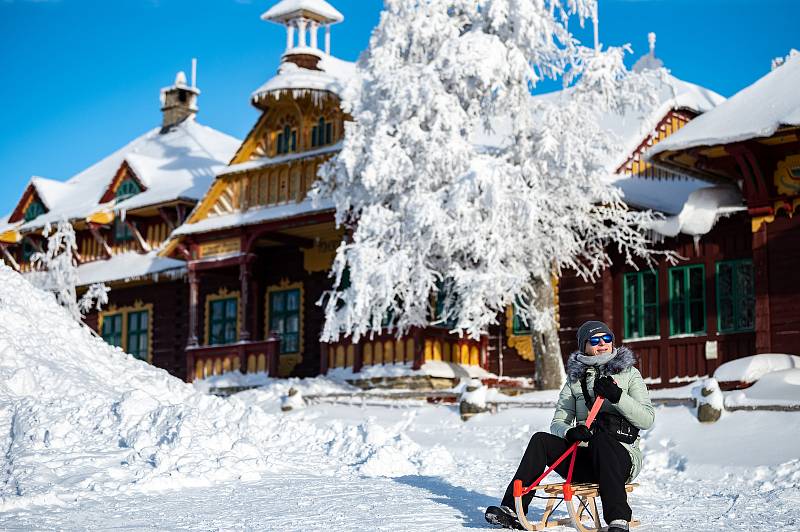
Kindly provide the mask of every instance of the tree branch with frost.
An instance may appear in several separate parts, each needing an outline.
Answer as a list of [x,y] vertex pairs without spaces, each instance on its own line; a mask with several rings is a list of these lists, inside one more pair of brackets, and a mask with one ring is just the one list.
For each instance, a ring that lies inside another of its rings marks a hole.
[[79,281],[75,254],[77,250],[76,236],[72,226],[67,220],[61,220],[54,231],[49,223],[45,227],[42,234],[47,240],[46,251],[34,253],[31,257],[31,262],[36,270],[29,277],[32,284],[43,290],[51,292],[55,295],[57,302],[67,310],[76,321],[81,321],[83,317],[93,306],[98,310],[108,302],[108,293],[110,289],[104,284],[92,284],[85,294],[78,301],[76,288]]
[[[622,62],[625,49],[613,48],[600,52],[583,48],[566,28],[571,18],[581,21],[592,12],[594,0],[543,1],[539,0],[389,0],[359,65],[359,82],[346,92],[343,106],[355,120],[346,124],[343,150],[322,169],[311,194],[314,199],[332,198],[336,206],[336,222],[351,229],[353,235],[339,246],[333,266],[334,288],[323,297],[326,319],[322,339],[333,340],[346,333],[356,339],[388,325],[400,334],[413,327],[439,322],[455,323],[454,330],[478,337],[508,305],[515,305],[522,319],[541,329],[554,327],[553,311],[535,291],[555,273],[569,267],[590,280],[611,263],[607,245],[613,244],[626,260],[648,259],[655,253],[644,231],[654,215],[627,209],[619,191],[608,184],[608,157],[622,149],[599,124],[600,113],[655,104],[653,79],[626,71]],[[568,88],[557,97],[532,97],[530,89],[545,77],[562,77]],[[432,294],[443,300],[440,316],[431,316],[429,303]],[[341,284],[346,271],[350,285]]]

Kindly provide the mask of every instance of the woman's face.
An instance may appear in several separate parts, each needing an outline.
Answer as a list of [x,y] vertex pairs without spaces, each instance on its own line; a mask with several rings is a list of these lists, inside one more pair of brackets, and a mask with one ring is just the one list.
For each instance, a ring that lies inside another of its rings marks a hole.
[[[591,337],[598,339],[597,345],[592,345],[591,341],[586,341],[584,351],[587,355],[592,356],[601,355],[609,353],[613,350],[613,338],[609,339],[609,335],[603,333],[599,333]],[[607,344],[605,339],[611,340]]]

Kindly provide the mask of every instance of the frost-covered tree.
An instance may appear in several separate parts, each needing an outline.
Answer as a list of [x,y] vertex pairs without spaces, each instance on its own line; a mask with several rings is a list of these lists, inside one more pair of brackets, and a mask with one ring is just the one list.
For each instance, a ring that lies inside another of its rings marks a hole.
[[32,263],[37,270],[30,278],[32,284],[55,295],[57,301],[62,306],[79,322],[93,306],[98,310],[108,302],[108,296],[109,288],[103,284],[92,284],[78,301],[76,287],[78,282],[77,261],[74,254],[77,250],[76,236],[72,225],[67,221],[60,221],[54,231],[49,224],[44,227],[43,236],[47,238],[46,251],[34,253],[31,258]]
[[[620,147],[598,124],[597,113],[651,105],[654,101],[652,79],[628,72],[622,63],[624,49],[595,50],[582,47],[567,28],[569,20],[582,22],[594,9],[594,0],[386,0],[384,12],[358,65],[360,78],[346,93],[343,104],[354,120],[346,125],[344,148],[322,171],[311,196],[333,198],[337,222],[349,228],[349,237],[339,248],[333,265],[334,289],[325,296],[326,323],[321,337],[326,341],[350,334],[356,339],[388,325],[401,333],[414,326],[448,322],[455,330],[477,337],[510,305],[539,333],[535,335],[543,387],[559,386],[562,371],[554,318],[551,277],[570,267],[586,278],[594,278],[610,261],[607,245],[613,243],[627,260],[652,254],[644,229],[652,216],[627,209],[619,192],[605,182],[609,154],[619,154]],[[533,97],[530,90],[543,78],[562,78],[568,89],[556,97]],[[430,300],[438,297],[440,311],[433,316]]]

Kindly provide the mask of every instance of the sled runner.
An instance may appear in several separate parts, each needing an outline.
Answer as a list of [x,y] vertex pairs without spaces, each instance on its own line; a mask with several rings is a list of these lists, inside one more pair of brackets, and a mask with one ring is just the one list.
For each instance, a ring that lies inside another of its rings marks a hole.
[[[572,484],[572,476],[577,452],[578,442],[574,442],[567,451],[542,473],[537,480],[527,487],[522,487],[522,481],[518,479],[514,480],[513,489],[517,518],[524,529],[532,531],[540,531],[549,526],[564,525],[571,525],[580,532],[593,532],[602,530],[595,499],[599,494],[599,488],[597,484],[584,483]],[[533,524],[527,520],[522,503],[522,496],[536,489],[542,491],[549,496],[545,512],[540,522]],[[566,482],[541,485],[539,483],[565,459],[571,455],[571,459]],[[586,426],[590,427],[598,413],[605,398],[598,396],[587,417]],[[552,514],[562,502],[564,502],[570,517],[566,519],[550,520]],[[631,492],[637,484],[626,484],[626,491]],[[631,527],[636,526],[640,523],[635,520],[629,523]],[[586,519],[592,519],[592,524],[583,524]],[[575,503],[576,499],[578,503],[577,509]]]
[[[599,485],[592,483],[579,483],[570,485],[572,500],[566,501],[564,487],[566,483],[540,484],[535,488],[549,496],[546,508],[541,520],[535,523],[530,523],[522,513],[521,505],[517,503],[517,515],[520,523],[526,530],[541,531],[549,527],[561,525],[571,525],[581,532],[590,532],[602,530],[600,519],[595,498],[599,496]],[[564,502],[571,517],[559,519],[551,519],[553,512],[560,506]],[[632,483],[625,486],[627,492],[631,493],[638,484]],[[629,521],[629,527],[635,527],[641,523],[637,520]],[[590,524],[585,524],[588,519]]]

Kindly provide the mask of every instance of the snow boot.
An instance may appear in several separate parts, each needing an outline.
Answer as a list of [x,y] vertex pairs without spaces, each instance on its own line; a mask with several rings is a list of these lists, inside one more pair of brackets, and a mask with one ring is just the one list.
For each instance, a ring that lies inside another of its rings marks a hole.
[[524,527],[520,523],[514,511],[506,506],[490,506],[486,509],[485,518],[488,523],[501,526],[505,528],[520,530],[524,530]]
[[629,525],[627,521],[623,520],[614,520],[609,523],[609,528],[608,526],[607,532],[629,532]]

